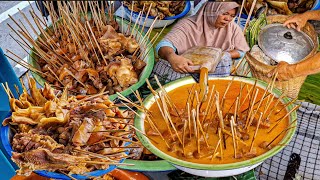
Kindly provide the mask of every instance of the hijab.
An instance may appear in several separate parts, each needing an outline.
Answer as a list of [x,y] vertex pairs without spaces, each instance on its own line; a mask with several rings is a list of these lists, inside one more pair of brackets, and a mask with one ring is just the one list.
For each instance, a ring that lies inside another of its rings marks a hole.
[[178,54],[182,54],[187,50],[195,46],[209,46],[222,49],[223,51],[236,50],[240,50],[245,52],[249,50],[246,40],[240,27],[236,23],[232,21],[222,28],[215,28],[214,25],[219,15],[221,15],[226,12],[232,9],[238,8],[239,5],[235,2],[206,2],[201,8],[196,15],[180,20],[164,38],[164,39],[169,41],[177,48]]

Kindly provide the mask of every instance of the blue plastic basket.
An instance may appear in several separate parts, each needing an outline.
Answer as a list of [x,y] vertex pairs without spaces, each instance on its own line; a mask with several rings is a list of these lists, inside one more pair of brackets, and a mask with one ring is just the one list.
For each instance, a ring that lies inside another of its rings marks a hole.
[[[8,60],[4,55],[4,51],[0,48],[0,83],[4,83],[7,82],[13,94],[17,99],[18,95],[18,94],[15,89],[14,85],[17,85],[19,88],[20,93],[22,89],[22,88],[20,83],[11,65]],[[0,169],[1,179],[9,179],[13,176],[15,175],[15,168],[16,168],[15,164],[11,161],[10,156],[6,156],[5,149],[1,142],[0,145],[0,150],[1,148],[0,155]],[[2,86],[0,86],[0,119],[2,124],[2,120],[6,118],[10,111],[9,100],[7,95]],[[1,136],[0,134],[0,138],[2,138]]]
[[[12,150],[13,152],[10,142],[10,140],[12,136],[9,126],[3,126],[1,125],[0,133],[1,137],[1,142],[3,145],[3,146],[6,156],[11,157],[12,155]],[[77,179],[87,179],[90,177],[98,177],[108,173],[115,169],[117,167],[114,165],[110,165],[108,169],[100,170],[93,171],[86,174],[87,175],[72,174],[71,176]],[[70,180],[70,177],[60,173],[51,172],[43,170],[39,170],[37,171],[33,171],[37,174],[41,176],[42,176],[55,179]],[[131,143],[130,142],[128,142],[124,144],[127,146]],[[123,159],[119,161],[121,163],[125,160]],[[1,169],[0,171],[1,173]]]
[[312,10],[320,10],[320,0],[316,0],[313,6]]
[[[18,96],[18,94],[15,89],[14,85],[16,85],[19,87],[19,91],[22,92],[22,88],[20,83],[11,65],[6,57],[3,52],[1,48],[0,49],[0,83],[4,83],[7,82],[12,92],[16,99]],[[0,118],[1,120],[5,118],[9,112],[10,111],[9,100],[7,95],[2,86],[0,84]]]

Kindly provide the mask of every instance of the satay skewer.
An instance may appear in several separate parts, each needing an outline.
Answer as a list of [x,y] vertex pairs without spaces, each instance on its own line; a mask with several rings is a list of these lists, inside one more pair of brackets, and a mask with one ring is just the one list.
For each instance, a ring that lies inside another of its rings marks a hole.
[[274,130],[277,125],[284,119],[289,116],[292,112],[298,109],[301,105],[298,105],[296,106],[290,110],[287,114],[277,120],[276,119],[276,124],[266,133],[269,133]]
[[163,96],[160,96],[161,101],[162,99],[162,104],[164,109],[164,113],[166,114],[168,120],[176,135],[180,143],[182,144],[182,140],[179,135],[177,130],[173,122],[172,121],[171,116],[168,109],[166,101]]
[[217,153],[216,153],[221,143],[221,139],[219,139],[216,146],[211,158],[211,161],[215,158]]
[[200,136],[198,124],[196,118],[197,120],[197,113],[195,109],[192,109],[193,122],[195,137],[196,137],[197,151],[200,155],[201,150],[200,147]]
[[[129,24],[127,28],[127,31],[125,33],[127,36],[129,31],[130,33],[130,31],[132,20],[132,18],[130,18]],[[131,9],[130,17],[132,17],[133,11],[133,4],[132,2]]]
[[259,89],[256,89],[256,93],[255,94],[252,102],[249,110],[248,113],[246,120],[245,129],[249,127],[250,126],[249,122],[250,123],[251,116],[255,102],[256,99],[259,92]]
[[[236,136],[235,135],[235,139],[239,142],[245,146],[248,146],[248,144],[246,143],[238,137]],[[223,130],[223,132],[227,135],[232,137],[232,133],[226,130]]]
[[183,153],[186,154],[185,146],[186,132],[188,121],[185,121],[183,126],[183,130],[182,141],[183,142],[182,145],[183,149]]
[[288,127],[288,128],[285,129],[280,132],[274,139],[270,141],[271,142],[267,144],[266,147],[270,146],[281,134],[291,129],[297,127],[295,126],[289,127],[297,121],[297,119],[296,119],[290,123]]
[[106,65],[107,64],[108,64],[104,55],[103,54],[99,44],[97,41],[97,40],[93,32],[89,22],[87,20],[86,23],[88,27],[95,42],[102,57]]
[[280,110],[275,113],[276,116],[278,114],[288,106],[294,103],[298,98],[299,97],[296,97],[294,98],[284,105]]
[[200,122],[202,123],[206,120],[207,114],[208,116],[209,111],[211,111],[212,105],[213,103],[212,102],[214,101],[212,97],[213,97],[214,89],[215,89],[215,85],[212,85],[211,90],[209,95],[207,107],[206,107],[203,120]]
[[[246,1],[247,0],[242,0],[242,3],[240,8],[240,12],[239,12],[237,24],[240,25],[240,24],[241,20],[240,22],[242,12],[243,10],[244,5]],[[242,61],[244,59],[243,57]]]
[[223,160],[223,150],[221,141],[222,137],[221,138],[222,134],[221,136],[222,132],[220,128],[218,128],[218,133],[220,144],[220,152],[221,160]]
[[237,158],[237,151],[236,140],[235,135],[236,137],[234,129],[234,117],[232,116],[231,115],[230,126],[232,134],[233,143],[234,153],[234,158]]
[[136,19],[135,23],[132,29],[131,30],[131,34],[130,32],[129,38],[132,38],[133,36],[134,30],[136,30],[136,26],[138,23],[141,17],[142,16],[141,11],[140,11],[137,18]]
[[32,66],[30,66],[30,65],[26,63],[25,65],[23,61],[20,57],[20,61],[18,61],[11,57],[6,54],[4,55],[13,61],[26,68],[26,69],[30,69],[29,70],[34,72],[38,74],[43,77],[47,76],[42,72],[38,70]]
[[285,95],[283,92],[279,97],[276,102],[273,106],[271,110],[269,110],[269,112],[266,118],[267,120],[273,112],[281,101]]
[[12,98],[11,95],[6,87],[2,82],[1,84],[8,97],[8,99]]
[[[221,127],[222,131],[223,132],[223,131],[225,128],[224,129],[224,124],[222,115],[222,111],[220,109],[219,103],[219,99],[217,96],[216,100],[216,104],[217,112],[220,124],[220,129]],[[223,133],[222,134],[223,142],[225,150],[226,148],[226,141],[224,133]]]
[[[259,110],[261,105],[265,98],[268,91],[273,85],[276,79],[277,75],[277,73],[273,78],[271,82],[268,83],[267,87],[266,87],[262,96],[260,100],[259,101],[258,105],[256,109],[257,109],[251,116],[250,118],[249,125],[245,128],[247,128],[247,133],[249,130],[248,126],[250,126],[250,125],[254,118],[256,114]],[[271,93],[268,94],[268,95],[269,96]],[[256,104],[255,102],[254,105]],[[271,90],[272,92],[272,89]]]
[[[151,11],[152,5],[153,4],[150,4],[146,15],[145,18],[148,19],[150,11]],[[144,29],[147,21],[145,20],[142,27],[141,32],[144,32]],[[137,40],[140,41],[140,38]]]
[[253,2],[249,12],[249,14],[244,27],[243,31],[244,33],[250,20],[252,14],[257,1],[258,0],[253,0]]
[[255,139],[257,135],[260,124],[262,117],[263,114],[260,112],[260,114],[257,124],[255,132],[251,142],[250,148],[249,152],[251,152],[254,144]]
[[[197,117],[196,121],[197,119],[197,125],[198,123],[197,127],[199,128],[199,132],[200,131],[207,146],[208,148],[209,146],[209,144],[206,137],[206,134],[203,129],[200,121],[200,116],[199,118],[200,114],[200,102],[197,106],[196,113],[197,113]],[[200,139],[200,134],[199,137]]]
[[187,102],[187,108],[188,120],[189,134],[189,138],[191,139],[192,134],[192,130],[191,127],[192,129],[191,122],[190,107],[190,106],[189,102],[188,104]]

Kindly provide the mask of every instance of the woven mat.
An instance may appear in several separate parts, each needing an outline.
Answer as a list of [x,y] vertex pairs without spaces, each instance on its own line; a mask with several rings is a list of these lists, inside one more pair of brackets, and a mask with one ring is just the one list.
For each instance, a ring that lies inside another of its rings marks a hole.
[[296,179],[305,179],[320,180],[320,115],[320,106],[310,103],[304,102],[297,112],[298,118],[298,123],[297,130],[290,144],[286,147],[279,153],[273,157],[267,160],[260,166],[256,170],[257,175],[258,179],[284,179],[290,157],[292,153],[299,154],[301,158],[301,162],[298,170],[296,174]]

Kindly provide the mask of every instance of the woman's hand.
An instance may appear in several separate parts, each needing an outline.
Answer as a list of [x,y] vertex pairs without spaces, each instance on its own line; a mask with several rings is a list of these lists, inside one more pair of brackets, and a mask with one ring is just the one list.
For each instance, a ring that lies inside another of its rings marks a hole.
[[285,21],[283,25],[289,28],[291,28],[295,29],[299,31],[301,31],[301,29],[305,26],[307,21],[308,21],[308,17],[304,14],[297,14],[299,15],[294,15],[289,18],[289,19]]
[[285,81],[290,79],[294,77],[294,67],[291,67],[294,65],[291,65],[284,61],[280,61],[282,62],[279,62],[277,66],[272,70],[268,73],[268,77],[271,78],[274,74],[278,72],[277,79],[277,80],[281,81]]
[[174,71],[181,73],[185,73],[192,72],[194,71],[188,66],[191,66],[193,65],[192,61],[188,59],[178,55],[174,53],[173,53],[168,56],[168,60],[172,67]]

